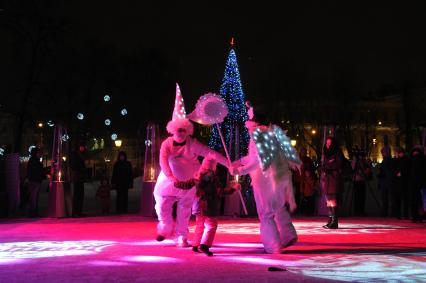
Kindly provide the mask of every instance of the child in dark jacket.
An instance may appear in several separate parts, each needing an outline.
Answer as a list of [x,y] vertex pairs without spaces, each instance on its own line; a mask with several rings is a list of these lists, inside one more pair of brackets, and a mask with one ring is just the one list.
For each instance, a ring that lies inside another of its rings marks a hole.
[[220,183],[216,171],[216,167],[217,163],[213,156],[208,156],[204,159],[196,178],[196,199],[193,208],[193,212],[196,216],[196,226],[192,243],[194,253],[195,252],[202,252],[211,257],[214,254],[208,249],[212,246],[218,225],[217,217],[219,213],[220,201],[221,196],[225,194],[230,194],[241,188],[240,183],[233,183],[231,187],[223,188]]
[[99,200],[101,205],[102,213],[103,214],[108,214],[110,211],[110,195],[111,187],[109,184],[107,179],[106,178],[102,178],[101,181],[100,185],[96,193],[96,196]]

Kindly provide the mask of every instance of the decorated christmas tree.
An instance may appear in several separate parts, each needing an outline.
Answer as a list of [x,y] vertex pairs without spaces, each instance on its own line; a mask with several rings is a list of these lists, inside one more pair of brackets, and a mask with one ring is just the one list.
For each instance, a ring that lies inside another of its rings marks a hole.
[[[231,46],[226,65],[225,72],[220,90],[220,94],[228,106],[229,114],[221,125],[221,129],[232,160],[237,159],[247,154],[247,150],[249,139],[249,135],[247,129],[244,125],[248,118],[247,111],[245,104],[245,96],[243,90],[235,51],[233,47],[234,43],[232,38],[231,42]],[[210,139],[209,146],[217,151],[223,147],[220,138],[217,128],[214,127]]]

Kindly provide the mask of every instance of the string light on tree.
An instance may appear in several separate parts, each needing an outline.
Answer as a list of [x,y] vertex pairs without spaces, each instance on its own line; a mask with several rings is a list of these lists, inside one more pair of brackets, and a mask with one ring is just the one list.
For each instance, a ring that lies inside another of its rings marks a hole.
[[109,95],[105,95],[104,97],[104,101],[107,102],[108,102],[112,99],[111,98]]
[[47,123],[47,124],[49,127],[53,127],[54,126],[54,122],[51,120],[50,119]]
[[106,126],[110,126],[111,124],[111,120],[109,119],[105,119],[104,123],[105,123]]
[[84,118],[84,114],[82,113],[78,113],[77,116],[78,121],[79,120],[83,120]]
[[126,116],[128,113],[126,108],[124,108],[121,110],[121,114],[122,116]]
[[114,133],[111,135],[111,139],[115,141],[116,139],[117,141],[118,135],[115,133]]

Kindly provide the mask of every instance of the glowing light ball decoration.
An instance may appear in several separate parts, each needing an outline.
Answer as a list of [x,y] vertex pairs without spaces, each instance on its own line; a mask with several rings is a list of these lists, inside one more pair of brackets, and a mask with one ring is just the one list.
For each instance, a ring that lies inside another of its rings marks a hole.
[[104,123],[106,126],[110,126],[111,124],[111,120],[109,119],[105,119]]
[[108,102],[112,99],[111,98],[109,95],[105,95],[104,97],[104,101],[107,102]]
[[54,122],[51,120],[50,119],[47,123],[47,124],[49,127],[53,127],[54,126]]
[[[236,55],[236,54],[233,48],[234,41],[232,39],[231,46],[225,68],[225,72],[220,90],[220,95],[226,103],[229,113],[221,125],[221,129],[224,136],[226,145],[230,151],[232,160],[237,159],[247,154],[248,149],[249,135],[244,123],[248,118],[245,102],[245,96],[242,87]],[[222,146],[220,135],[217,128],[214,127],[209,141],[209,146],[217,150],[221,148]]]
[[126,108],[123,108],[120,113],[121,113],[122,116],[126,116],[128,113]]
[[111,139],[114,141],[117,140],[118,136],[116,133],[114,133],[111,135]]
[[78,121],[79,120],[83,120],[84,118],[84,114],[82,113],[78,113],[77,116]]

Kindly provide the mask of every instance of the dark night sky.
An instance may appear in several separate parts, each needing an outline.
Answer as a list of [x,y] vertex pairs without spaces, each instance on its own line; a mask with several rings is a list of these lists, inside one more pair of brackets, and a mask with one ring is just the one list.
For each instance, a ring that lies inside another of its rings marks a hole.
[[[268,1],[262,1],[251,4],[221,3],[217,1],[204,1],[194,5],[186,4],[181,1],[170,4],[159,1],[46,1],[46,13],[58,19],[65,19],[69,30],[84,30],[85,38],[91,38],[114,49],[117,54],[131,58],[144,49],[160,50],[173,66],[172,80],[165,82],[173,90],[173,80],[179,80],[189,112],[199,96],[208,91],[218,92],[228,51],[228,43],[231,36],[236,38],[236,48],[244,90],[247,98],[254,101],[263,102],[272,97],[301,96],[326,96],[340,80],[357,95],[365,95],[370,91],[375,91],[389,85],[397,88],[407,83],[413,86],[424,86],[426,81],[426,44],[424,32],[426,25],[426,4],[422,1],[400,1],[398,5],[383,1],[370,1],[363,4],[358,1],[338,1],[333,5],[320,1],[289,3],[280,3],[285,7],[280,7]],[[164,95],[161,100],[154,98],[155,103],[164,105],[165,113],[171,112],[175,94],[171,90],[169,102]],[[147,98],[145,93],[132,98],[134,101]],[[1,81],[3,90],[7,82]],[[288,87],[287,91],[282,91],[284,85]],[[3,66],[2,71],[7,70],[7,66]]]
[[364,6],[355,1],[330,6],[316,0],[310,4],[302,3],[289,5],[279,8],[266,2],[245,6],[234,4],[222,4],[216,1],[207,1],[196,6],[179,3],[173,4],[164,4],[157,1],[144,2],[134,1],[86,1],[79,5],[73,0],[66,12],[69,19],[87,25],[88,32],[106,42],[112,44],[123,52],[136,52],[138,47],[143,46],[161,48],[173,56],[177,56],[181,65],[182,82],[191,92],[204,91],[205,89],[218,88],[223,72],[229,38],[235,35],[237,43],[237,51],[244,85],[253,87],[276,70],[278,63],[290,64],[292,68],[306,72],[311,79],[324,76],[333,77],[332,73],[346,70],[357,75],[362,85],[367,88],[389,83],[396,83],[407,72],[412,72],[413,80],[423,80],[426,68],[425,42],[423,33],[426,26],[426,9],[424,1],[394,4],[371,3]]

